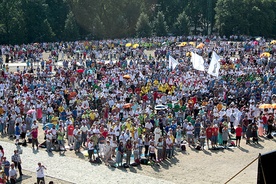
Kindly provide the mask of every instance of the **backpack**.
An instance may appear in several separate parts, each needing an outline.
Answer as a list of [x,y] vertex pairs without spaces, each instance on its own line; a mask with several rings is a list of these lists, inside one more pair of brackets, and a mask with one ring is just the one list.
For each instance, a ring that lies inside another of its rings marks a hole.
[[147,159],[141,159],[140,163],[143,165],[148,165],[149,160]]
[[134,162],[135,163],[133,163],[130,165],[134,167],[139,165],[139,164]]
[[140,165],[140,160],[139,159],[135,159],[135,163],[138,165]]
[[235,134],[235,128],[233,126],[231,129],[231,134]]
[[99,164],[103,163],[102,162],[98,156],[95,160],[95,163]]
[[22,143],[22,146],[27,146],[27,141],[25,139]]
[[186,147],[185,144],[181,144],[180,147],[182,151],[186,151]]
[[195,149],[197,150],[201,150],[201,146],[199,145],[197,145]]

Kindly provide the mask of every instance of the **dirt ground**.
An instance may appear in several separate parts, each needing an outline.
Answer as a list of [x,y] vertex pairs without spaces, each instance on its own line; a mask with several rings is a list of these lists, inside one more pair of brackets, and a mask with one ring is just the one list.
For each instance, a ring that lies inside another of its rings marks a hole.
[[[193,148],[187,147],[187,151],[183,152],[177,149],[175,157],[160,164],[160,166],[147,166],[143,165],[139,167],[127,169],[122,169],[122,173],[127,171],[149,176],[152,177],[159,178],[176,183],[224,183],[242,169],[259,155],[259,153],[266,153],[275,150],[276,142],[275,140],[269,140],[265,138],[260,138],[259,144],[254,144],[246,145],[244,140],[242,140],[241,147],[221,150],[209,150],[199,151]],[[229,183],[256,183],[257,177],[257,160]],[[24,171],[24,175],[22,183],[34,183],[36,180],[36,172]],[[69,161],[71,157],[87,160],[87,158],[80,153],[77,154],[73,151],[66,150],[65,155]],[[46,177],[47,181],[53,181],[56,183],[69,183],[58,179]],[[40,128],[39,135],[40,144],[43,141],[43,134]],[[2,137],[3,141],[12,142],[14,141],[6,137]],[[55,155],[60,153],[54,152]],[[23,167],[24,169],[24,162]]]

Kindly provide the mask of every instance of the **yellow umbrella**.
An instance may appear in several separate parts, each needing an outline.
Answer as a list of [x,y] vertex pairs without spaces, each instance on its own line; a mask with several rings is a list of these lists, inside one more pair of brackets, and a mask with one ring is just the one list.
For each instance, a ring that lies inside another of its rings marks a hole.
[[276,109],[276,103],[274,104],[273,105],[272,103],[271,108]]
[[195,47],[196,45],[196,43],[194,42],[189,42],[189,45],[191,45]]
[[140,44],[134,44],[132,47],[135,49],[140,46],[138,45]]
[[131,47],[132,44],[130,43],[128,43],[124,46],[129,47]]
[[270,53],[266,52],[265,52],[261,54],[260,57],[270,57]]
[[272,45],[276,44],[276,40],[273,40],[269,43],[272,44],[274,44]]
[[124,75],[123,78],[126,79],[130,79],[131,78],[130,75]]
[[176,46],[183,47],[187,45],[187,42],[183,42],[178,45]]
[[261,109],[270,108],[272,108],[272,105],[270,104],[262,104],[258,107]]
[[203,42],[202,44],[201,42],[199,45],[198,44],[196,48],[198,49],[202,49],[204,46]]

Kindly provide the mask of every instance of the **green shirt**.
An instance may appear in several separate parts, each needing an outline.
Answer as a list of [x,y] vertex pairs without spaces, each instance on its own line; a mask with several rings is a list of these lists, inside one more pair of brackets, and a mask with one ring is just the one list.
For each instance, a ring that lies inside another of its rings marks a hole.
[[61,131],[58,131],[57,134],[57,140],[64,140],[64,137],[65,133]]

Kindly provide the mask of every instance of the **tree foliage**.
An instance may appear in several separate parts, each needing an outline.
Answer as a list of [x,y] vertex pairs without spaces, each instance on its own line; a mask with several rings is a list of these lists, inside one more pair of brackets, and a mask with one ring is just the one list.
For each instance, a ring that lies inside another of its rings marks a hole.
[[76,23],[74,15],[72,12],[69,12],[69,13],[65,22],[64,33],[64,39],[68,41],[70,41],[74,40],[79,39],[79,29]]
[[216,13],[216,23],[220,33],[227,35],[236,34],[244,34],[256,36],[270,36],[275,35],[275,31],[273,27],[275,24],[275,15],[276,11],[273,7],[273,3],[275,6],[275,1],[269,0],[230,0],[232,1],[224,0],[218,0],[217,5],[215,9]]
[[168,32],[168,27],[166,22],[165,19],[163,12],[159,11],[157,14],[156,18],[154,19],[153,24],[154,31],[156,36],[166,36]]
[[203,34],[211,34],[215,32],[221,35],[244,34],[255,36],[264,36],[269,37],[276,36],[276,0],[174,0],[122,0],[118,1],[110,0],[101,1],[97,0],[0,0],[0,44],[29,43],[35,42],[68,40],[83,39],[87,38],[92,39],[120,38],[138,36],[150,36],[154,34],[158,36],[163,36],[173,33],[174,35]]
[[178,19],[177,17],[175,24],[174,22],[174,28],[173,33],[176,35],[188,35],[189,33],[189,21],[187,16],[184,10],[183,12],[178,15]]
[[139,17],[136,25],[136,32],[138,37],[150,37],[152,33],[152,29],[150,24],[149,17],[143,12],[142,12]]

